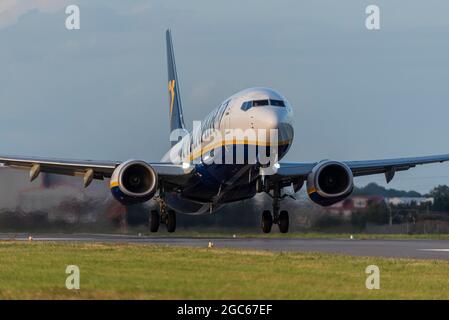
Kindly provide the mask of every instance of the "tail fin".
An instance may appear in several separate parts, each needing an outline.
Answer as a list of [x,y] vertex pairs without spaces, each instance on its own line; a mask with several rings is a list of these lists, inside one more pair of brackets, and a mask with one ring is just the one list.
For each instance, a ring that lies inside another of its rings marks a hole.
[[170,132],[172,132],[177,129],[185,129],[182,111],[182,107],[180,95],[179,90],[179,84],[177,76],[171,33],[169,29],[166,32],[167,59],[168,75],[168,80],[169,102],[169,110]]

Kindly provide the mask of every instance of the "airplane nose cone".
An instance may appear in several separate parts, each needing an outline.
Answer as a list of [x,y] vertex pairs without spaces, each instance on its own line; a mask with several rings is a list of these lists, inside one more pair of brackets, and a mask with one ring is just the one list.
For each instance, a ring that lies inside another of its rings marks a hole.
[[285,108],[273,107],[268,107],[264,108],[257,109],[257,115],[255,115],[256,120],[252,122],[255,129],[278,129],[285,124],[290,124],[291,120],[287,110]]
[[291,116],[286,108],[272,107],[271,106],[264,108],[258,108],[257,113],[257,118],[253,122],[253,128],[257,130],[262,129],[269,131],[270,130],[278,130],[278,137],[279,141],[291,141],[293,138],[293,129],[291,125]]
[[260,108],[257,113],[257,119],[254,124],[255,128],[258,129],[278,129],[280,123],[282,123],[285,119],[285,112],[268,107],[269,108]]

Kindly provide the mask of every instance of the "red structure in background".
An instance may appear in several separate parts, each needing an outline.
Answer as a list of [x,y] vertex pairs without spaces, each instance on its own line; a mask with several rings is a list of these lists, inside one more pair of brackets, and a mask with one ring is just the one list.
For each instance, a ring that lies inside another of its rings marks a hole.
[[352,213],[366,210],[371,204],[376,203],[386,203],[384,196],[352,196],[344,200],[326,208],[326,211],[333,214],[341,215],[349,218]]

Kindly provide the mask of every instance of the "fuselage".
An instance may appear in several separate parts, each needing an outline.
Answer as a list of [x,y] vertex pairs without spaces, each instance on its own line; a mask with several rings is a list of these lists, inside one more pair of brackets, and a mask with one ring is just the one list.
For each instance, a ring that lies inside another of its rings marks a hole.
[[201,123],[194,123],[193,130],[181,138],[162,158],[162,162],[170,162],[187,166],[193,166],[196,173],[181,192],[166,194],[166,204],[176,211],[191,214],[198,214],[215,211],[225,203],[251,198],[256,194],[256,181],[259,175],[259,166],[270,166],[285,156],[292,143],[294,134],[292,125],[293,113],[292,108],[288,100],[275,90],[268,88],[250,88],[234,94],[209,113]]

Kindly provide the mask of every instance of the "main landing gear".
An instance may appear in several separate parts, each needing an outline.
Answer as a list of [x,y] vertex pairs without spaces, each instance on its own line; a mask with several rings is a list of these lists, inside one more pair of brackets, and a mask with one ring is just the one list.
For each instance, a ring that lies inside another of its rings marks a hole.
[[157,232],[161,223],[165,224],[168,232],[173,233],[176,229],[176,214],[174,210],[169,209],[167,210],[165,203],[161,199],[160,204],[160,210],[151,210],[149,223],[151,232]]
[[285,210],[280,210],[280,202],[282,198],[280,194],[280,188],[276,184],[273,190],[272,203],[272,210],[273,214],[268,210],[264,210],[262,214],[261,226],[264,233],[270,233],[272,228],[272,224],[278,224],[279,230],[282,233],[287,233],[289,228],[289,213]]

